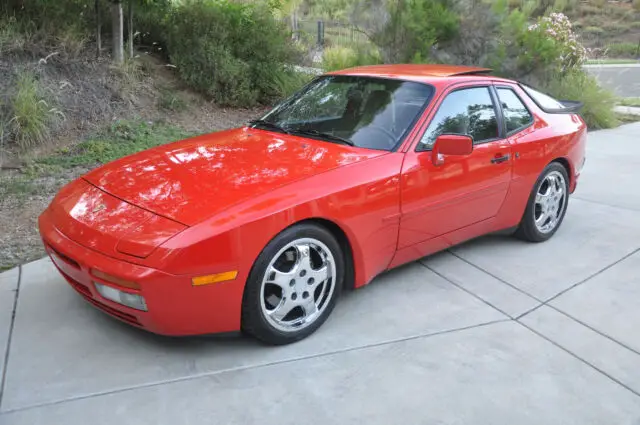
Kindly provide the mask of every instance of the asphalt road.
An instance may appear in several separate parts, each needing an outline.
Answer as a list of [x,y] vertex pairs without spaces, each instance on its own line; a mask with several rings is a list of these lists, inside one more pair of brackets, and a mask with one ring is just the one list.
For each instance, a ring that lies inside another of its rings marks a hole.
[[597,78],[603,86],[612,90],[617,96],[624,97],[640,97],[640,63],[636,64],[586,65],[585,69]]

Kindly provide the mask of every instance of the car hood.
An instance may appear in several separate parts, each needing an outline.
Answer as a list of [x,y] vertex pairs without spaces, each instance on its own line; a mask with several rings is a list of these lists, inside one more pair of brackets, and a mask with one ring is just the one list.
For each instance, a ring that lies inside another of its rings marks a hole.
[[96,169],[84,176],[87,181],[113,196],[149,211],[189,226],[193,225],[226,209],[235,204],[294,182],[341,166],[379,156],[387,152],[359,148],[245,127],[201,136],[161,146],[120,159]]

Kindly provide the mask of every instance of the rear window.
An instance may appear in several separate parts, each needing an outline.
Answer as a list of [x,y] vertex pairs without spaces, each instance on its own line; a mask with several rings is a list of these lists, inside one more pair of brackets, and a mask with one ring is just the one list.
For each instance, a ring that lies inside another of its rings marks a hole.
[[521,83],[521,87],[534,102],[545,112],[553,114],[577,114],[583,106],[583,102],[572,100],[558,100],[548,95]]
[[562,109],[566,107],[562,103],[548,95],[545,94],[525,85],[521,85],[525,92],[543,109]]

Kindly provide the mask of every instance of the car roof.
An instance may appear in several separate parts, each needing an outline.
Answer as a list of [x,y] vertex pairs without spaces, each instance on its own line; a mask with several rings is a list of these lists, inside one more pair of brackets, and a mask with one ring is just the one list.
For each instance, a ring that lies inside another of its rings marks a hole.
[[434,82],[443,78],[450,77],[470,77],[500,81],[510,81],[488,75],[492,70],[487,68],[469,66],[455,65],[425,64],[386,64],[384,65],[375,65],[356,67],[327,73],[327,75],[340,75],[361,76],[378,77],[426,82]]

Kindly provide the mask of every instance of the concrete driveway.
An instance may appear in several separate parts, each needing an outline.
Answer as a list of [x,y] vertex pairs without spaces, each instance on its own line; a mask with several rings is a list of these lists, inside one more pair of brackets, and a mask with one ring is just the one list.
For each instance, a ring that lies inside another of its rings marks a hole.
[[1,425],[150,424],[448,424],[537,425],[640,424],[640,172],[640,123],[612,130],[596,132],[590,136],[586,168],[563,225],[554,238],[544,244],[529,244],[505,237],[486,237],[380,276],[368,287],[346,294],[327,323],[312,337],[291,346],[272,348],[238,337],[163,338],[123,325],[89,306],[65,283],[46,259],[0,275],[0,371],[3,377],[0,413]]

